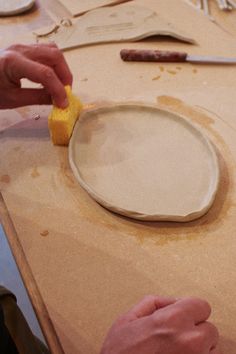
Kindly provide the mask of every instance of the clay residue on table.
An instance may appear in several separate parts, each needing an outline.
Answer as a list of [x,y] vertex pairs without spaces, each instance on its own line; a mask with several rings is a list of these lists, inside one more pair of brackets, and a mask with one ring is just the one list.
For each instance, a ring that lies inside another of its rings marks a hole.
[[157,76],[152,78],[152,81],[155,81],[160,79],[161,77],[161,75],[159,75]]
[[172,70],[167,70],[168,73],[172,75],[176,75],[178,73],[176,71]]
[[40,176],[40,172],[39,174],[38,169],[37,167],[34,167],[31,173],[31,177],[34,178],[36,178]]
[[45,237],[49,235],[49,231],[48,230],[44,230],[40,232],[40,235],[43,237]]
[[157,98],[157,102],[160,107],[165,109],[169,109],[175,113],[184,115],[189,118],[200,124],[208,127],[215,122],[213,118],[209,117],[209,115],[207,115],[188,105],[181,100],[177,98],[170,96],[162,95],[164,96],[158,96]]
[[76,182],[73,175],[68,162],[68,161],[64,159],[67,158],[68,153],[67,150],[60,154],[61,163],[60,161],[60,173],[63,178],[63,179],[68,187],[75,188]]

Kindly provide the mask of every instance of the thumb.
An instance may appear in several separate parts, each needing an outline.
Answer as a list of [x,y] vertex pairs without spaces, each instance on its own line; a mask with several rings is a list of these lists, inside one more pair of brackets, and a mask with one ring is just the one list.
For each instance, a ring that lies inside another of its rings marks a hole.
[[175,303],[179,300],[175,298],[173,298],[163,297],[151,295],[145,297],[129,311],[128,311],[127,315],[130,319],[130,321],[140,318],[148,316],[152,314],[156,311],[162,308],[166,307]]

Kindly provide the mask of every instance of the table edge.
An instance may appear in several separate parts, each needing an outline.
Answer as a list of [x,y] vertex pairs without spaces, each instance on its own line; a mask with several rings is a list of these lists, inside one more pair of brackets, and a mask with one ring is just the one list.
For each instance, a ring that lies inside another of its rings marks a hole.
[[9,245],[15,260],[31,302],[37,318],[50,350],[54,354],[65,354],[47,309],[42,297],[31,269],[25,255],[23,248],[21,244],[16,230],[10,215],[3,197],[2,193],[0,191],[0,220],[7,238]]

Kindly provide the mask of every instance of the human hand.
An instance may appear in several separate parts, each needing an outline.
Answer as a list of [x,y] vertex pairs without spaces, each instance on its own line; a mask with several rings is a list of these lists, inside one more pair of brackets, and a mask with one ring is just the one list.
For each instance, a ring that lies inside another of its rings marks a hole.
[[[0,109],[13,108],[26,105],[43,104],[50,104],[53,100],[57,106],[61,108],[67,107],[68,103],[64,86],[67,85],[72,85],[72,75],[61,51],[53,44],[19,45],[14,45],[4,50],[0,51]],[[42,84],[43,88],[35,89],[21,88],[21,78],[29,79],[31,81]]]
[[218,331],[214,325],[207,321],[210,315],[211,309],[208,303],[200,299],[192,298],[175,299],[152,296],[148,296],[135,306],[127,313],[123,315],[114,323],[107,336],[100,354],[221,354],[218,343],[219,337]]

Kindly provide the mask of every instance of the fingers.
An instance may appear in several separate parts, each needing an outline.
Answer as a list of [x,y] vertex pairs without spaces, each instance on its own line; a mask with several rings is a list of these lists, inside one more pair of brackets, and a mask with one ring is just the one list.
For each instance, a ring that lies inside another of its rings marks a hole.
[[154,313],[159,309],[163,315],[167,314],[169,318],[169,313],[173,318],[176,313],[176,317],[181,321],[183,317],[184,319],[188,318],[190,320],[187,322],[191,322],[196,325],[206,321],[209,317],[211,313],[211,307],[206,301],[196,298],[174,299],[176,298],[166,298],[155,296],[147,296],[139,303],[132,308],[128,313],[132,317],[137,319],[138,318],[148,316],[154,314],[154,316],[159,316],[160,312],[158,311],[155,315]]
[[[68,101],[64,86],[67,85],[72,85],[72,75],[62,53],[55,44],[49,44],[45,45],[33,45],[29,46],[21,45],[16,45],[9,47],[4,55],[3,65],[4,77],[8,87],[20,87],[20,81],[22,78],[26,78],[34,82],[42,84],[46,90],[51,95],[52,99],[57,106],[61,108],[66,108],[68,105]],[[32,97],[26,91],[22,94],[23,100],[20,105],[27,104],[35,104],[35,100],[37,101],[49,103],[48,96],[45,94],[41,96],[39,92],[34,94]],[[28,101],[24,100],[28,97]]]
[[208,348],[210,352],[210,354],[212,349],[217,347],[219,339],[219,333],[216,327],[212,324],[208,322],[206,322],[196,326],[195,332],[196,330],[200,338],[202,338],[202,340],[204,344],[204,348]]
[[58,107],[63,108],[67,107],[68,102],[64,86],[55,73],[53,69],[40,63],[32,61],[26,58],[21,55],[15,55],[14,60],[10,60],[6,68],[9,79],[14,78],[15,80],[19,80],[23,78],[26,78],[34,82],[42,84],[52,97],[53,100]]
[[134,306],[128,313],[134,317],[135,319],[151,315],[152,314],[156,311],[160,309],[175,303],[177,300],[174,298],[168,298],[149,295],[151,296],[146,296],[143,300]]
[[199,324],[206,321],[210,316],[211,312],[211,308],[209,304],[204,300],[196,298],[186,298],[178,301],[176,305],[183,314],[189,316],[189,318],[193,320],[194,324]]
[[48,44],[38,44],[29,46],[23,45],[19,45],[11,46],[9,50],[14,50],[21,54],[30,60],[35,61],[53,68],[56,74],[64,86],[67,85],[73,86],[72,85],[73,78],[68,65],[62,53],[54,43]]
[[179,305],[183,307],[186,313],[188,313],[193,319],[195,324],[197,324],[207,321],[211,314],[211,308],[208,302],[204,300],[196,298],[190,298],[188,299],[184,299],[179,302]]
[[7,99],[1,100],[2,95],[1,94],[1,89],[0,92],[0,109],[16,108],[17,107],[29,105],[36,105],[51,104],[52,100],[50,94],[44,89],[8,89],[8,92]]

